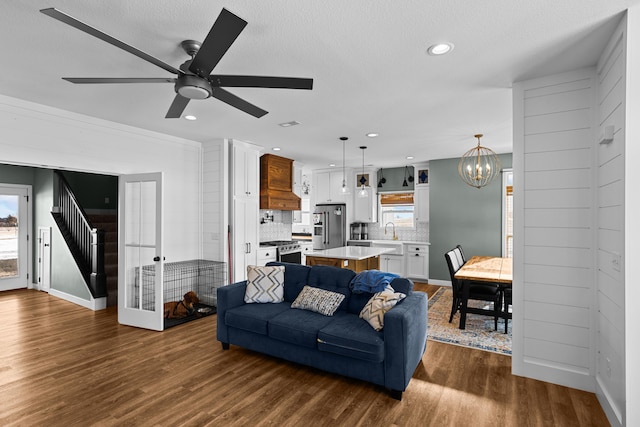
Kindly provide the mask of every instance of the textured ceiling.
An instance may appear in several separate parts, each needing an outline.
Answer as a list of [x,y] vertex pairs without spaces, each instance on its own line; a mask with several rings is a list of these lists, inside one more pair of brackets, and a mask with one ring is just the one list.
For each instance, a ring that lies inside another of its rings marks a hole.
[[[325,167],[331,162],[341,164],[342,146],[338,138],[347,135],[347,166],[361,166],[362,158],[358,146],[367,144],[366,163],[384,167],[459,156],[475,144],[474,133],[485,133],[482,143],[500,153],[512,152],[512,110],[511,85],[515,81],[594,65],[625,9],[640,2],[636,0],[495,0],[479,2],[460,0],[423,1],[345,0],[306,1],[118,0],[29,0],[3,2],[0,20],[0,46],[2,50],[0,88],[2,94],[87,115],[197,141],[229,137],[249,141],[271,150],[273,146],[283,147],[279,154],[313,167]],[[72,85],[60,77],[173,77],[168,72],[38,12],[52,6],[176,67],[188,58],[179,45],[183,39],[203,40],[223,7],[249,22],[213,73],[309,77],[315,79],[313,91],[241,88],[228,90],[270,112],[260,120],[213,99],[191,101],[184,113],[198,116],[196,121],[163,118],[175,94],[172,84]],[[441,40],[456,44],[452,54],[440,57],[426,55],[428,46]],[[285,129],[277,124],[295,120],[302,124]],[[365,138],[366,132],[379,132],[379,138]]]

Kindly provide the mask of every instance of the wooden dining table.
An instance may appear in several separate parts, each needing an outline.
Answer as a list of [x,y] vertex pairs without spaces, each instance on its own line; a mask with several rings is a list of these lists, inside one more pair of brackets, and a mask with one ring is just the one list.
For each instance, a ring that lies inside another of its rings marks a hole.
[[[461,312],[459,328],[465,330],[466,316],[466,310],[469,290],[468,285],[470,281],[496,283],[505,286],[512,286],[512,258],[484,256],[473,256],[454,274],[455,278],[461,280],[462,286],[462,296],[463,302]],[[501,313],[502,317],[506,313]]]

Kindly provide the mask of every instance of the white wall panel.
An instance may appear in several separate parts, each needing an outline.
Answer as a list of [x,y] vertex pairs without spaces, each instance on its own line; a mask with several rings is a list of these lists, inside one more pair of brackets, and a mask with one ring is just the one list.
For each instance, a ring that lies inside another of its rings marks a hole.
[[566,286],[573,287],[581,287],[589,289],[592,282],[592,269],[588,268],[582,268],[563,266],[555,266],[532,264],[525,264],[523,267],[523,276],[527,278],[528,282],[552,284],[558,287]]
[[527,227],[541,227],[558,228],[562,227],[575,228],[589,228],[592,226],[590,208],[574,209],[545,209],[539,208],[537,209],[526,209],[523,213],[524,216],[522,224]]
[[[525,155],[525,172],[580,169],[591,167],[591,149],[587,147],[583,147],[579,149],[569,149],[561,151],[533,153]],[[588,141],[582,141],[583,144],[590,142]]]
[[586,374],[588,371],[588,366],[590,357],[588,348],[568,345],[560,342],[554,342],[529,338],[525,338],[524,347],[527,354],[527,358],[536,361],[543,365],[548,364],[562,367],[567,370]]
[[589,248],[592,243],[592,231],[588,228],[571,228],[565,227],[553,229],[549,228],[540,228],[526,227],[524,236],[527,246],[569,247],[580,248]]
[[589,175],[590,169],[585,167],[580,169],[567,169],[548,171],[548,170],[536,172],[532,171],[527,173],[527,178],[525,182],[525,190],[557,189],[576,188],[584,188],[589,186],[592,177]]
[[558,305],[581,307],[589,307],[592,302],[592,294],[588,288],[581,287],[559,286],[550,284],[532,283],[528,283],[524,289],[524,300],[534,302],[551,302]]
[[[587,188],[573,189],[560,189],[534,190],[524,191],[525,203],[529,209],[550,208],[554,209],[561,208],[590,208],[592,197],[592,187]],[[584,183],[588,184],[589,182]]]
[[523,188],[520,192],[514,191],[515,220],[514,241],[514,291],[513,373],[589,390],[595,389],[594,382],[588,378],[595,371],[594,336],[592,314],[595,301],[594,276],[595,251],[594,247],[595,207],[594,167],[595,161],[596,78],[595,69],[585,69],[523,82],[514,86],[514,189]]
[[589,128],[585,129],[573,130],[569,132],[542,133],[538,134],[527,135],[527,144],[523,149],[525,154],[540,152],[558,151],[562,151],[580,149],[584,148],[585,142],[591,140],[592,136],[592,129]]
[[529,332],[529,338],[541,341],[563,342],[568,345],[587,348],[589,347],[589,329],[585,328],[566,325],[559,325],[555,323],[525,319],[525,326]]
[[[549,302],[545,303],[537,302],[525,301],[524,306],[524,319],[553,323],[560,325],[572,326],[584,328],[588,329],[590,325],[589,318],[590,310],[586,308],[560,305]],[[548,355],[549,360],[553,360],[554,355]],[[549,295],[549,300],[552,300],[552,295]],[[563,337],[560,341],[564,341]]]

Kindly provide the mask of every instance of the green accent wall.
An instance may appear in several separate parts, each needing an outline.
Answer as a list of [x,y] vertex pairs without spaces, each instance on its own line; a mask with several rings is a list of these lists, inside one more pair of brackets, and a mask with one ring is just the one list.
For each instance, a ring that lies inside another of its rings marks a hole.
[[[110,210],[117,210],[118,188],[118,177],[116,176],[93,174],[69,171],[64,171],[63,175],[71,187],[77,199],[85,210],[97,209]],[[109,201],[105,202],[106,197]]]
[[415,177],[413,182],[407,181],[408,186],[404,187],[402,186],[405,176],[405,167],[387,168],[383,169],[382,171],[378,170],[377,175],[377,179],[374,184],[376,187],[382,175],[386,180],[386,182],[382,188],[377,188],[378,193],[404,191],[414,191],[414,185],[417,179],[415,175],[414,166],[408,166],[406,172],[407,177],[411,176]]
[[[501,256],[502,248],[502,180],[500,176],[487,186],[479,189],[467,185],[459,178],[457,168],[459,159],[429,160],[430,188],[429,239],[431,244],[429,255],[429,270],[431,279],[451,281],[444,255],[448,251],[460,243],[467,259],[475,255]],[[499,154],[503,170],[512,167],[512,154]]]

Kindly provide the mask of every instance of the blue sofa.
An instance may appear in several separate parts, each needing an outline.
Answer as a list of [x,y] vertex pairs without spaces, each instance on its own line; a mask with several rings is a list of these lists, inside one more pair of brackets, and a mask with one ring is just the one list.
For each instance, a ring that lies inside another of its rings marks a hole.
[[[244,300],[246,281],[238,282],[217,289],[217,338],[222,344],[223,349],[228,350],[230,344],[327,371],[373,383],[388,388],[393,397],[400,400],[426,348],[427,328],[427,298],[424,292],[413,292],[413,282],[403,278],[397,278],[390,282],[395,291],[405,293],[406,297],[384,315],[384,329],[377,331],[358,315],[373,294],[367,293],[352,293],[348,284],[356,273],[351,270],[325,266],[307,266],[295,264],[272,262],[266,265],[285,265],[284,282],[284,303],[245,304]],[[333,316],[327,316],[311,311],[291,308],[292,303],[305,285],[345,294],[345,298]]]

